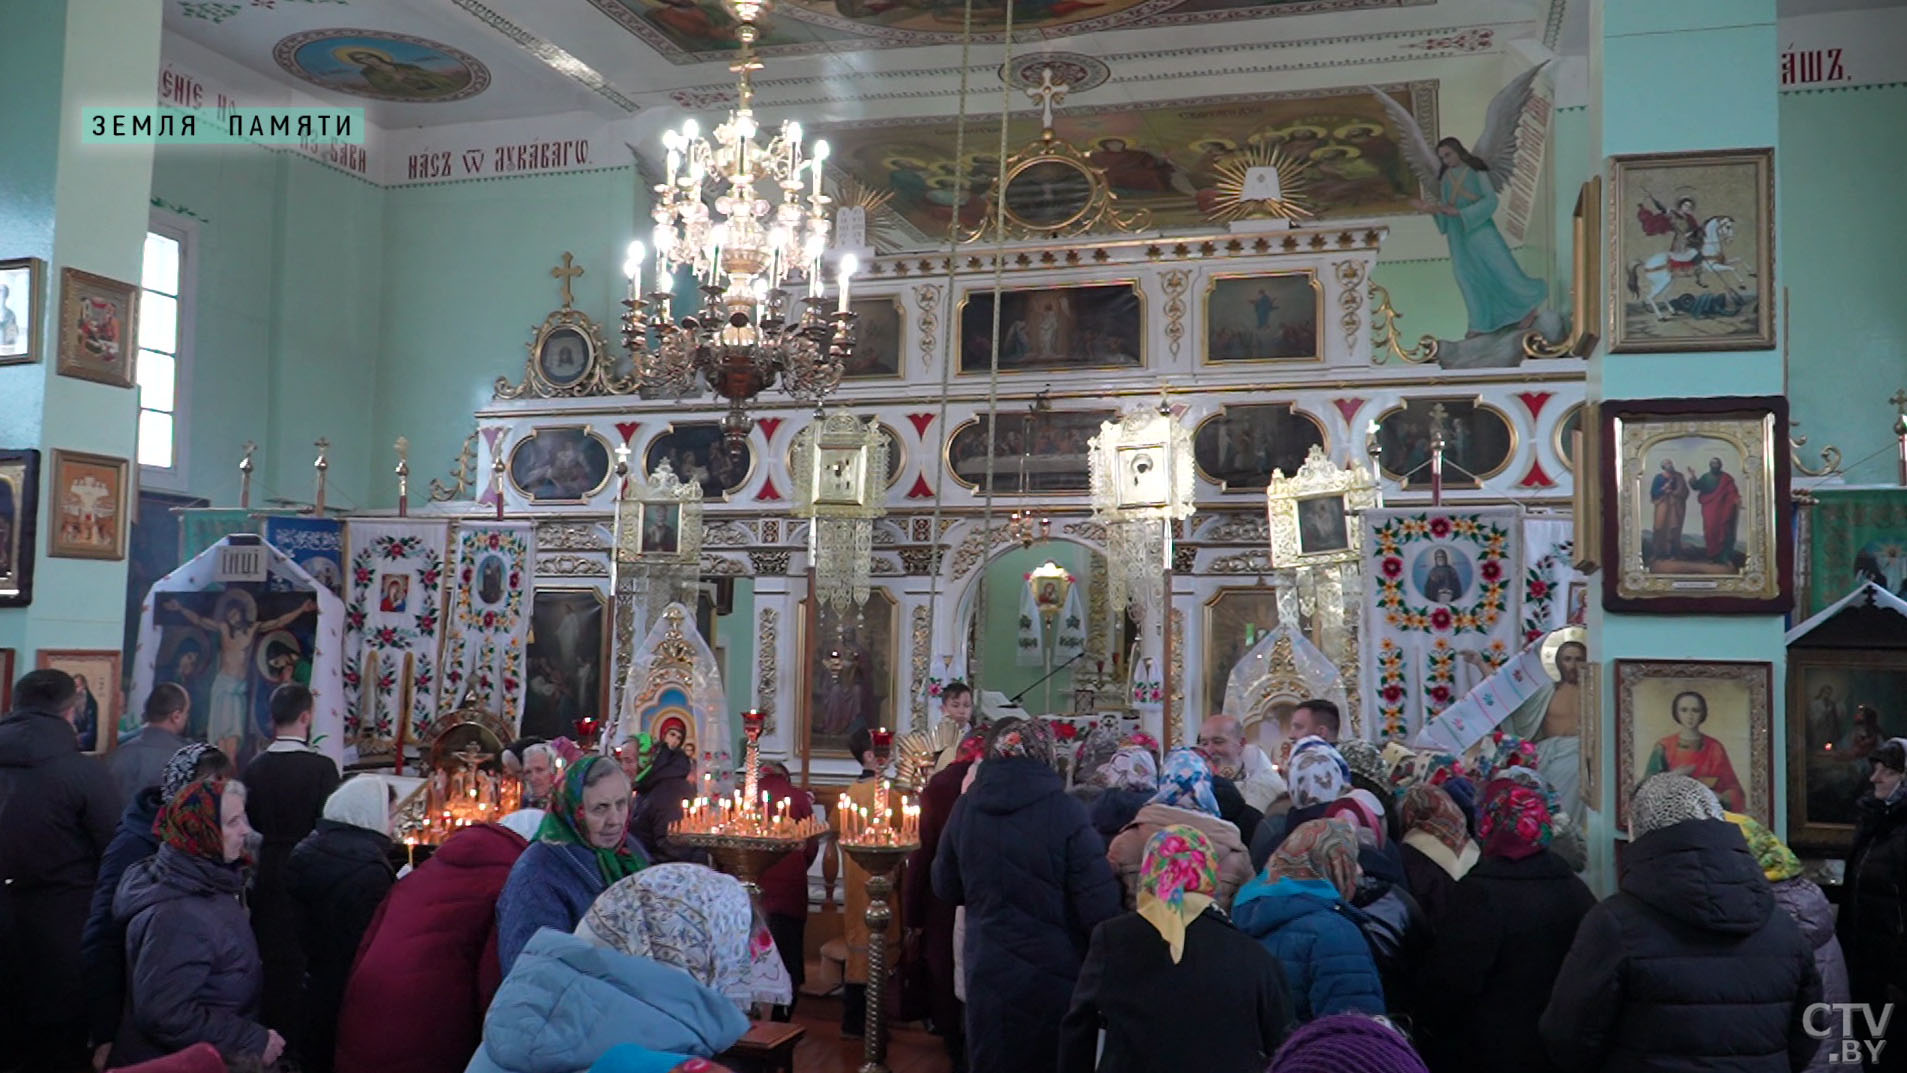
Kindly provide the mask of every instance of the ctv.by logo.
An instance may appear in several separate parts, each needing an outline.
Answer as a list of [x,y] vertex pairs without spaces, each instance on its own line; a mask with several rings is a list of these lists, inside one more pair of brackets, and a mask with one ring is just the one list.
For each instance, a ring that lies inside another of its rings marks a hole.
[[[1833,1035],[1835,1020],[1839,1019],[1842,1037],[1838,1051],[1826,1054],[1830,1063],[1858,1066],[1865,1056],[1870,1063],[1876,1063],[1885,1044],[1885,1033],[1895,1011],[1892,1003],[1881,1005],[1878,1016],[1869,1004],[1815,1003],[1806,1008],[1803,1019],[1804,1029],[1809,1037],[1825,1040]],[[1856,1030],[1857,1013],[1866,1030],[1865,1039],[1858,1038]]]

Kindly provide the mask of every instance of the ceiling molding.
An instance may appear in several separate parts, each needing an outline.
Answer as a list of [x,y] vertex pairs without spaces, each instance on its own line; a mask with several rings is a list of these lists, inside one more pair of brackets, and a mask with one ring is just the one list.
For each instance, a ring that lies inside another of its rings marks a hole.
[[596,71],[568,52],[528,32],[478,0],[451,0],[457,7],[511,41],[552,70],[578,83],[629,113],[640,111],[640,105],[619,91]]

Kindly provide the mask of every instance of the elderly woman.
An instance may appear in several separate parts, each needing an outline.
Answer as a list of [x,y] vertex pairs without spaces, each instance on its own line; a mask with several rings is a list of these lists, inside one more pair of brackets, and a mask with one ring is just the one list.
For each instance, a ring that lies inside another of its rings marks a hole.
[[1109,847],[1116,836],[1156,794],[1159,781],[1158,763],[1151,749],[1138,745],[1125,745],[1102,767],[1099,777],[1106,788],[1092,803],[1089,813],[1093,825]]
[[305,1069],[320,1073],[332,1069],[339,1011],[354,957],[373,919],[396,879],[389,855],[391,810],[396,798],[394,786],[380,775],[360,774],[345,781],[328,797],[315,830],[294,848],[286,868],[287,889],[300,910],[301,936],[307,967],[304,996],[305,1032],[298,1044]]
[[732,1046],[749,1028],[745,1011],[757,1002],[786,1004],[791,997],[788,979],[768,933],[753,912],[748,894],[737,880],[698,865],[675,862],[652,867],[618,881],[595,900],[572,933],[546,928],[534,935],[494,998],[485,1020],[483,1041],[467,1073],[578,1073],[591,1069],[614,1048],[629,1044],[685,1059],[712,1056]]
[[247,843],[253,832],[246,818],[244,785],[234,780],[211,778],[189,782],[161,809],[155,825],[162,842],[155,856],[129,867],[114,898],[114,915],[126,928],[128,1006],[111,1054],[116,1065],[127,1065],[168,1055],[201,1042],[213,1044],[229,1064],[251,1060],[270,1065],[279,1059],[286,1041],[257,1020],[263,985],[263,966],[240,899]]
[[1359,879],[1357,836],[1349,823],[1338,818],[1302,822],[1273,854],[1264,873],[1240,891],[1232,913],[1237,925],[1278,957],[1291,990],[1296,1019],[1300,1022],[1349,1010],[1381,1015],[1385,1010],[1384,994],[1373,956],[1350,905]]
[[1213,793],[1213,774],[1204,757],[1193,748],[1178,748],[1168,755],[1158,788],[1150,802],[1141,808],[1133,820],[1113,839],[1108,849],[1108,860],[1123,885],[1127,909],[1136,905],[1143,854],[1152,836],[1164,828],[1177,825],[1195,828],[1205,836],[1219,873],[1217,898],[1220,909],[1228,911],[1239,887],[1253,878],[1248,853],[1236,826],[1220,817],[1220,807]]
[[965,906],[966,1035],[970,1073],[1051,1073],[1058,1047],[1059,1023],[1066,1013],[1094,926],[1120,912],[1118,887],[1083,807],[1067,795],[1055,769],[1052,731],[1037,720],[1009,718],[995,724],[973,785],[955,805],[932,867],[935,893],[948,903]]
[[1104,922],[1096,930],[1061,1030],[1060,1073],[1135,1073],[1184,1067],[1188,1040],[1197,1040],[1197,1068],[1208,1073],[1260,1073],[1281,1041],[1290,1018],[1290,1001],[1277,959],[1230,924],[1218,902],[1220,881],[1217,852],[1199,828],[1167,825],[1148,838],[1139,877],[1136,911]]
[[1288,767],[1291,808],[1283,818],[1282,824],[1262,824],[1250,844],[1253,872],[1259,871],[1286,837],[1304,822],[1323,818],[1327,808],[1351,789],[1351,770],[1335,746],[1316,736],[1308,736],[1293,744]]
[[[1813,948],[1816,968],[1822,980],[1822,1002],[1841,1005],[1852,1001],[1844,952],[1835,934],[1834,911],[1820,887],[1804,876],[1800,859],[1766,827],[1750,816],[1729,812],[1724,817],[1741,829],[1743,837],[1770,885],[1777,903],[1794,921]],[[1808,1068],[1808,1073],[1831,1073],[1838,1068],[1843,1028],[1838,1018],[1830,1018],[1821,1046]]]
[[547,926],[570,932],[595,899],[612,884],[648,866],[648,859],[628,829],[631,786],[614,759],[588,754],[569,766],[552,792],[550,804],[535,840],[516,861],[497,904],[499,963],[506,974],[538,928]]
[[1469,834],[1464,816],[1443,787],[1419,784],[1411,787],[1404,795],[1399,811],[1403,834],[1400,850],[1408,886],[1434,926],[1447,907],[1453,889],[1477,862],[1480,850]]
[[1510,774],[1525,769],[1509,768],[1486,785],[1480,822],[1481,858],[1454,887],[1436,933],[1420,993],[1428,1052],[1439,1069],[1475,1070],[1479,1073],[1545,1073],[1555,1069],[1535,1027],[1580,923],[1596,901],[1591,891],[1549,847],[1555,826],[1547,797]]

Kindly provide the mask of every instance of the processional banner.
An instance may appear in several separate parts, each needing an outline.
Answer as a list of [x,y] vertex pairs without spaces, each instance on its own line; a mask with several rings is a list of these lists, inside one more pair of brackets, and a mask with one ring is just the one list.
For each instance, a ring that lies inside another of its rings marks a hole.
[[460,704],[467,691],[475,691],[477,704],[500,715],[511,727],[520,725],[526,680],[524,661],[530,623],[529,602],[534,560],[534,533],[530,523],[461,523],[454,537],[453,597],[441,673],[444,699]]
[[352,742],[392,748],[401,741],[417,741],[437,715],[439,692],[438,657],[442,640],[448,530],[446,522],[378,520],[352,520],[348,524],[351,555],[347,601],[344,683],[351,706],[345,729]]
[[1582,625],[1587,595],[1586,579],[1574,568],[1573,523],[1567,519],[1547,518],[1528,518],[1523,522],[1522,547],[1527,566],[1522,573],[1521,645],[1533,643],[1549,632],[1570,625]]
[[1372,568],[1363,635],[1363,664],[1375,670],[1375,688],[1364,690],[1366,711],[1381,737],[1403,739],[1413,738],[1425,723],[1486,678],[1520,648],[1520,517],[1516,507],[1483,509],[1403,508],[1367,510],[1361,516],[1363,546]]
[[181,563],[189,562],[223,538],[238,533],[254,533],[258,531],[254,511],[247,508],[191,508],[179,511],[181,541],[180,545]]
[[284,515],[264,518],[264,535],[266,542],[285,553],[308,574],[340,598],[344,596],[343,554],[344,544],[344,523],[341,519]]
[[1808,598],[1804,611],[1811,615],[1835,603],[1863,582],[1874,582],[1895,596],[1907,596],[1907,489],[1820,489],[1813,492],[1816,501],[1809,509]]

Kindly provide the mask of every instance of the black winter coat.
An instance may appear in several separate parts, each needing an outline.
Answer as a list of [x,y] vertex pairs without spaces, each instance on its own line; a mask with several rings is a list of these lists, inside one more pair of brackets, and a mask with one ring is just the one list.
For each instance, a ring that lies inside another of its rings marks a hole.
[[1418,1039],[1434,1073],[1548,1073],[1555,1070],[1536,1027],[1583,918],[1596,903],[1593,894],[1560,857],[1547,850],[1519,861],[1496,858],[1482,859],[1454,886],[1437,923],[1432,950],[1420,977]]
[[1623,858],[1618,893],[1588,911],[1560,971],[1539,1029],[1555,1067],[1573,1073],[1798,1073],[1807,1066],[1819,1043],[1804,1030],[1804,1011],[1823,994],[1811,946],[1776,899],[1737,827],[1723,820],[1692,820],[1655,830],[1632,842]]
[[[1352,901],[1352,919],[1357,923],[1369,947],[1383,986],[1387,1012],[1395,1019],[1412,1023],[1417,1009],[1415,979],[1432,946],[1432,930],[1422,910],[1405,887],[1371,872],[1361,876]],[[1379,852],[1367,847],[1360,854],[1360,864],[1367,853],[1383,858]]]
[[[1846,866],[1844,892],[1836,929],[1848,964],[1853,1001],[1877,1004],[1888,1001],[1887,987],[1907,989],[1907,798],[1888,805],[1869,795],[1858,802],[1855,842]],[[1907,1018],[1907,1011],[1895,1020]]]
[[1100,834],[1108,849],[1113,838],[1136,817],[1137,813],[1153,796],[1152,792],[1112,788],[1105,790],[1096,797],[1089,809],[1092,825]]
[[1263,823],[1263,814],[1247,802],[1234,781],[1216,775],[1213,780],[1213,793],[1220,807],[1220,818],[1232,824],[1238,829],[1242,843],[1248,848]]
[[932,867],[934,891],[942,900],[967,907],[964,956],[969,1073],[1052,1073],[1058,1063],[1060,1022],[1067,1012],[1094,927],[1120,913],[1121,895],[1100,839],[1079,803],[1066,795],[1060,775],[1034,758],[985,759],[971,789],[956,803]]
[[[1126,913],[1097,927],[1061,1030],[1059,1073],[1141,1073],[1185,1069],[1193,1055],[1198,1073],[1263,1073],[1293,1019],[1290,997],[1278,959],[1256,940],[1240,932],[1214,907],[1188,924],[1181,960],[1174,965],[1160,933],[1136,913]],[[1105,1052],[1094,1065],[1099,1031],[1106,1031]]]
[[129,868],[114,899],[114,913],[127,931],[129,1008],[111,1055],[116,1066],[167,1056],[201,1041],[213,1044],[229,1062],[239,1056],[262,1056],[268,1040],[266,1027],[258,1021],[264,973],[239,895],[244,879],[238,866],[198,858],[163,844],[156,855]]
[[635,790],[638,794],[630,822],[630,831],[648,854],[652,863],[690,862],[706,864],[706,856],[697,850],[674,843],[668,837],[668,828],[681,817],[685,804],[696,794],[692,779],[693,761],[687,754],[673,750],[663,750]]
[[307,962],[303,1010],[307,1021],[301,1049],[308,1070],[322,1071],[331,1069],[338,1015],[351,967],[363,938],[396,877],[387,856],[392,841],[380,833],[322,818],[314,831],[295,847],[286,866],[286,887],[299,911],[300,935]]
[[122,877],[133,864],[156,855],[160,842],[153,829],[161,799],[157,786],[140,791],[128,805],[102,859],[82,940],[82,963],[91,1022],[90,1034],[93,1045],[112,1042],[119,1028],[125,999],[125,928],[112,914],[113,900]]
[[1260,823],[1257,830],[1248,842],[1252,866],[1255,873],[1262,873],[1269,858],[1281,845],[1290,832],[1309,820],[1323,818],[1329,804],[1322,804],[1289,809],[1278,823]]

